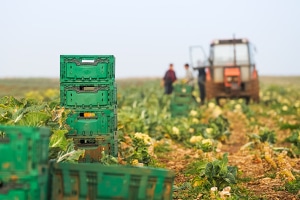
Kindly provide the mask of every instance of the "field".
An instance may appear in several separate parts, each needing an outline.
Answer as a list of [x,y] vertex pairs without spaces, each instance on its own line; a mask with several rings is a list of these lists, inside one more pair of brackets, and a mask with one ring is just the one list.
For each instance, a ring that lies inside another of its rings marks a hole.
[[[159,79],[123,79],[117,80],[118,94],[118,112],[119,152],[118,160],[105,155],[101,161],[105,164],[122,164],[151,166],[166,168],[174,171],[176,175],[174,186],[173,199],[300,199],[300,77],[267,77],[260,77],[260,96],[261,100],[259,104],[251,103],[247,105],[242,99],[232,100],[222,100],[219,107],[212,101],[200,106],[200,104],[191,109],[188,116],[171,118],[169,109],[171,97],[164,95]],[[74,150],[70,140],[63,137],[66,132],[65,121],[68,111],[59,107],[59,79],[40,79],[0,79],[0,120],[1,124],[40,126],[49,126],[52,130],[50,146],[50,156],[62,160],[76,160],[83,152]],[[198,95],[197,89],[193,95]]]

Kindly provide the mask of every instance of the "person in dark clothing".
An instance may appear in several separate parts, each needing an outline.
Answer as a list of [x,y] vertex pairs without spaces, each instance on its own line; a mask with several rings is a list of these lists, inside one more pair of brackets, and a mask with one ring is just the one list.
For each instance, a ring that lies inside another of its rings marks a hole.
[[165,90],[164,94],[171,94],[173,90],[173,84],[177,79],[176,74],[173,68],[173,64],[171,63],[169,66],[169,68],[166,72],[163,78],[163,82]]
[[198,71],[198,85],[200,94],[201,104],[204,104],[205,100],[205,95],[206,97],[205,91],[205,87],[206,75],[205,68],[199,68]]

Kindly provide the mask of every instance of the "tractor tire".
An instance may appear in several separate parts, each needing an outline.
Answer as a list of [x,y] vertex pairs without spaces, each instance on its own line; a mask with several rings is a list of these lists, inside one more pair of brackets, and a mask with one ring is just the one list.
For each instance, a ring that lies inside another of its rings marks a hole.
[[260,100],[259,95],[259,82],[258,78],[256,78],[251,81],[252,82],[251,89],[251,99],[252,99],[254,103],[259,103]]
[[214,83],[211,81],[206,81],[205,86],[206,97],[207,101],[208,101],[215,98]]

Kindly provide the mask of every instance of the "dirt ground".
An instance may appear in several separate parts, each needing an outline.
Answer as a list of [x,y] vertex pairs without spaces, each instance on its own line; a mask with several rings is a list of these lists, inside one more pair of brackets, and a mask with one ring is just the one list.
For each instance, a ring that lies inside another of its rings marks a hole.
[[[254,130],[251,126],[250,127],[245,116],[237,114],[233,112],[226,112],[225,115],[228,119],[231,125],[231,135],[228,141],[221,145],[219,154],[221,155],[226,152],[228,152],[229,165],[238,167],[239,175],[244,178],[248,178],[248,180],[238,184],[250,192],[250,197],[252,194],[255,199],[282,200],[293,200],[298,198],[296,196],[286,191],[277,190],[283,187],[285,183],[284,179],[278,175],[278,170],[272,168],[272,166],[262,158],[261,153],[252,149],[252,150],[242,147],[249,142],[246,134]],[[183,172],[189,163],[193,162],[197,159],[203,159],[203,155],[198,151],[185,147],[182,145],[175,143],[171,145],[172,150],[166,154],[167,156],[158,158],[167,168],[173,170],[176,174],[174,185],[179,185],[182,183],[187,182],[189,178],[184,176]],[[276,122],[272,121],[272,119],[261,117],[259,120],[271,128]],[[292,163],[296,163],[293,169],[300,170],[299,164],[300,162],[298,159],[293,159]],[[278,131],[280,139],[280,134],[284,134],[284,131]]]

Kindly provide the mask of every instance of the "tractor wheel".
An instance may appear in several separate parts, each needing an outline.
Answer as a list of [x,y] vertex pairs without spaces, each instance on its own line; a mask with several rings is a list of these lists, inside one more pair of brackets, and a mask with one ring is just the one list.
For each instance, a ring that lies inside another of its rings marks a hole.
[[211,81],[206,81],[205,86],[206,99],[209,101],[210,100],[214,98],[215,98],[214,83]]
[[247,96],[246,98],[245,96],[245,101],[246,105],[249,105],[250,99],[252,97]]
[[252,80],[251,91],[251,99],[254,101],[252,102],[259,103],[260,99],[259,98],[259,82],[258,78],[256,78]]
[[221,106],[220,105],[220,100],[221,98],[220,97],[217,97],[215,98],[216,104],[217,105]]

